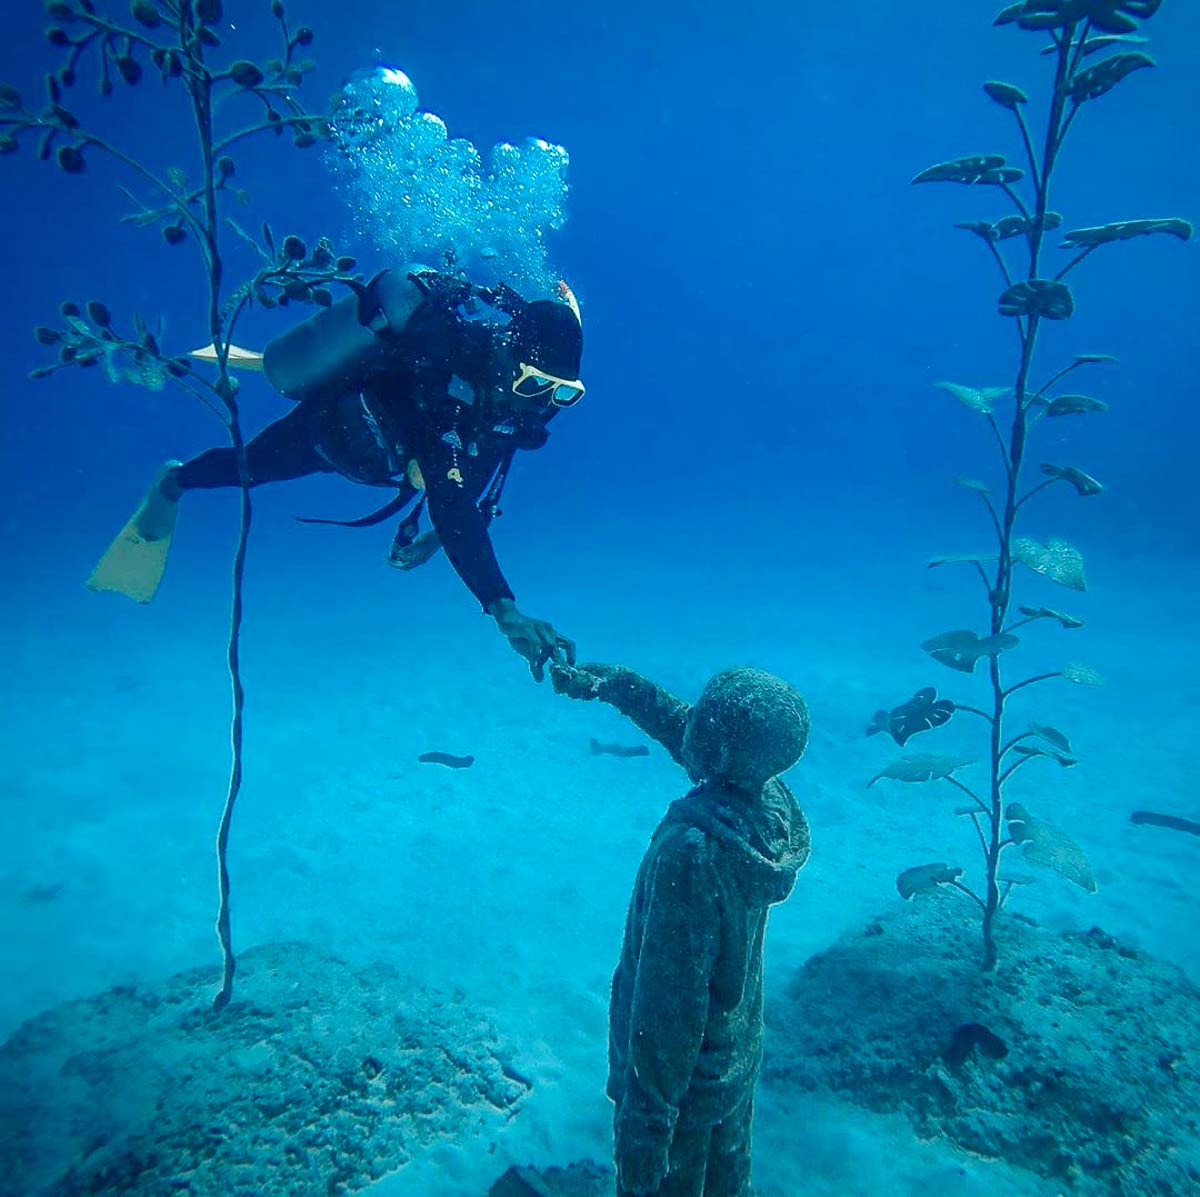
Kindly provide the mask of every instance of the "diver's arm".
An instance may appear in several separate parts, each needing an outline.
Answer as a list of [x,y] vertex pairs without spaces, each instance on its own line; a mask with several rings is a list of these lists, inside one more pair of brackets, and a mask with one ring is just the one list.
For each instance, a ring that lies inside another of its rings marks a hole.
[[425,448],[417,460],[426,485],[429,510],[434,527],[452,565],[487,614],[493,614],[491,607],[501,600],[514,601],[514,595],[501,570],[488,534],[487,519],[479,509],[447,445],[436,442]]
[[440,440],[416,457],[425,481],[430,513],[435,529],[455,569],[516,652],[528,661],[534,679],[543,681],[545,665],[551,660],[575,664],[575,644],[546,621],[527,616],[517,608],[512,592],[500,569],[487,531],[488,519],[475,503],[474,488],[468,486],[450,448]]
[[646,734],[661,744],[678,764],[683,765],[682,748],[689,705],[636,672],[624,666],[588,663],[575,668],[551,667],[552,680],[556,690],[571,697],[588,700],[597,698],[613,706]]

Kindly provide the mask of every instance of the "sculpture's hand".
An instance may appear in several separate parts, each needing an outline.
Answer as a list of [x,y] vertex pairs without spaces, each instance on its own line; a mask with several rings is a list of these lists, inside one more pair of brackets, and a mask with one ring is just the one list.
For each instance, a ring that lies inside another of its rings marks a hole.
[[611,678],[619,667],[593,663],[587,663],[574,667],[553,663],[550,667],[551,681],[556,692],[574,699],[589,701],[602,697],[604,684]]
[[619,1183],[622,1189],[634,1194],[650,1194],[657,1193],[669,1170],[670,1131],[658,1118],[644,1119],[632,1108],[633,1104],[627,1101],[621,1104],[616,1118],[614,1152]]

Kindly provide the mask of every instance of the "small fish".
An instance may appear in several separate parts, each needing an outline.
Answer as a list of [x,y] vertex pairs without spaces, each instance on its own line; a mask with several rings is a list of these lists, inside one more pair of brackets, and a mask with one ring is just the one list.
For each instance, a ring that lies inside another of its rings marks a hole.
[[1131,823],[1158,826],[1196,835],[1200,835],[1200,823],[1176,816],[1140,810],[1132,813]]
[[459,769],[467,768],[473,765],[475,760],[474,755],[459,756],[436,751],[424,753],[417,758],[420,763],[430,763],[443,765],[450,768]]
[[624,746],[626,745],[604,743],[592,738],[590,742],[590,750],[593,755],[610,755],[623,758],[649,756],[649,748],[644,745]]

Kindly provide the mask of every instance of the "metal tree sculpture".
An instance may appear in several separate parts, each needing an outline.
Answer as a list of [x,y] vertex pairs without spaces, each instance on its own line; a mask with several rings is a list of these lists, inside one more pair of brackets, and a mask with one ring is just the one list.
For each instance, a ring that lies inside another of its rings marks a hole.
[[[232,945],[227,849],[232,817],[242,783],[244,694],[239,662],[244,570],[252,512],[245,449],[230,353],[239,319],[254,305],[272,307],[294,301],[329,305],[331,285],[361,286],[352,258],[338,257],[324,237],[311,250],[295,235],[276,242],[266,223],[258,240],[222,213],[225,199],[249,199],[233,182],[237,170],[231,151],[254,137],[288,135],[301,150],[331,135],[327,119],[306,110],[293,95],[315,64],[296,55],[314,39],[308,27],[291,28],[281,0],[269,5],[283,39],[279,56],[262,62],[225,59],[217,29],[223,17],[221,0],[132,0],[131,23],[108,15],[92,0],[60,0],[45,5],[53,22],[46,39],[63,54],[59,67],[46,76],[47,103],[35,112],[12,86],[0,85],[0,152],[10,153],[33,141],[42,160],[55,159],[65,175],[82,175],[92,154],[105,154],[125,165],[146,192],[125,222],[159,229],[168,247],[191,243],[197,250],[207,286],[206,324],[213,348],[209,367],[163,350],[160,322],[153,329],[142,316],[131,316],[132,332],[118,332],[109,307],[100,302],[61,304],[62,326],[37,328],[38,341],[59,349],[59,361],[32,372],[38,378],[62,369],[104,366],[111,382],[133,382],[157,390],[173,385],[203,403],[223,422],[237,455],[241,488],[240,531],[234,559],[227,661],[232,688],[231,771],[217,837],[219,904],[216,928],[223,956],[223,979],[213,1004],[217,1011],[229,1003],[236,963]],[[136,87],[148,73],[184,89],[200,159],[197,177],[138,158],[73,114],[66,101],[82,75],[94,70],[103,97],[119,86]],[[252,278],[232,288],[226,284],[222,250],[230,233],[251,244],[260,263]],[[262,117],[225,128],[225,100],[240,100],[259,109]]]
[[[1181,219],[1131,220],[1064,233],[1060,247],[1074,254],[1051,276],[1045,267],[1046,237],[1064,218],[1049,207],[1051,180],[1068,133],[1081,112],[1136,71],[1155,65],[1140,47],[1139,22],[1154,16],[1162,0],[1025,0],[1005,8],[994,22],[1050,36],[1043,50],[1055,70],[1045,133],[1039,153],[1024,112],[1029,97],[1010,82],[986,82],[984,92],[1015,118],[1030,173],[1008,164],[1002,155],[979,155],[940,163],[918,174],[913,182],[950,182],[991,188],[1009,198],[1016,212],[995,221],[975,221],[958,225],[981,239],[1003,276],[1005,288],[998,301],[1000,315],[1013,321],[1017,340],[1017,366],[1013,386],[977,387],[951,383],[938,384],[985,420],[1000,452],[1003,485],[995,499],[986,483],[959,476],[955,482],[978,495],[985,506],[995,535],[995,553],[937,558],[930,565],[966,564],[979,574],[991,612],[986,635],[959,628],[927,639],[921,647],[942,665],[968,674],[986,660],[990,694],[983,707],[954,703],[928,687],[894,710],[878,712],[868,732],[888,732],[902,746],[911,736],[946,723],[957,711],[969,712],[988,724],[988,789],[982,795],[955,775],[970,759],[919,753],[894,761],[875,777],[911,782],[948,781],[970,801],[956,812],[972,821],[985,859],[982,893],[962,883],[963,869],[938,862],[906,870],[896,881],[904,898],[948,884],[966,894],[981,910],[984,970],[996,966],[995,921],[1013,887],[1032,878],[1000,874],[1001,855],[1019,844],[1027,860],[1047,866],[1090,891],[1096,886],[1084,853],[1065,833],[1004,798],[1004,787],[1016,771],[1035,759],[1067,767],[1077,763],[1069,738],[1053,726],[1035,722],[1013,735],[1004,730],[1011,698],[1023,689],[1053,678],[1086,685],[1103,684],[1096,671],[1080,663],[1006,683],[999,659],[1019,646],[1015,629],[1042,619],[1075,630],[1084,621],[1051,608],[1024,606],[1011,618],[1015,564],[1079,592],[1086,588],[1082,554],[1061,538],[1042,541],[1013,535],[1017,517],[1034,495],[1061,481],[1084,498],[1102,493],[1104,485],[1075,465],[1040,464],[1041,480],[1022,492],[1021,478],[1031,434],[1042,420],[1106,411],[1106,403],[1086,395],[1058,393],[1060,380],[1080,367],[1117,360],[1104,354],[1079,354],[1038,386],[1030,378],[1042,326],[1071,317],[1075,300],[1064,278],[1101,246],[1145,235],[1168,234],[1186,241],[1193,227]],[[1013,272],[1002,248],[1009,242],[1025,257],[1023,272]],[[1011,401],[1007,439],[1002,432],[997,404]],[[1028,203],[1017,188],[1024,182],[1033,194]],[[1118,50],[1096,62],[1095,54]]]

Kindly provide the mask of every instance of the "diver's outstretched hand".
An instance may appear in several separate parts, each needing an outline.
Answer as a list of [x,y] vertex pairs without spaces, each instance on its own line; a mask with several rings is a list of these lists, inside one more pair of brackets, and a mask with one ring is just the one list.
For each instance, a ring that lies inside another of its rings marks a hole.
[[498,599],[488,609],[502,634],[506,637],[514,650],[528,661],[532,676],[539,682],[543,681],[545,667],[549,662],[564,663],[573,667],[575,660],[575,643],[561,634],[548,622],[524,615],[511,599]]

